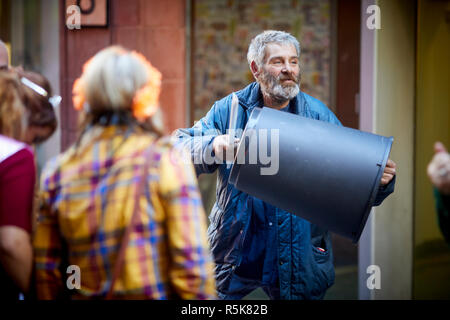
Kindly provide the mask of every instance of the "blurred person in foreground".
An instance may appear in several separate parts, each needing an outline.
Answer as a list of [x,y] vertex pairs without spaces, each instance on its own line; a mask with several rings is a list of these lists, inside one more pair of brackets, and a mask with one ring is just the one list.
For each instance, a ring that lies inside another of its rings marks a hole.
[[34,153],[31,144],[41,142],[50,137],[56,126],[56,118],[50,102],[52,90],[48,84],[46,91],[25,76],[46,82],[43,76],[33,73],[23,73],[0,71],[0,289],[0,300],[18,300],[20,293],[27,295],[29,292],[32,269],[32,247],[31,243],[33,202],[36,176]]
[[434,146],[435,154],[429,164],[428,163],[427,171],[429,178],[433,185],[434,193],[436,204],[438,219],[438,223],[441,231],[446,241],[450,244],[450,166],[450,155],[444,145],[440,142],[436,142]]
[[[34,241],[37,295],[39,299],[66,298],[69,293],[71,299],[206,299],[215,297],[215,286],[212,260],[206,238],[206,220],[191,159],[182,150],[174,147],[168,138],[162,138],[158,104],[161,75],[142,55],[117,47],[109,47],[99,52],[85,64],[82,76],[74,83],[74,107],[81,112],[80,133],[78,141],[65,152],[47,164],[41,178],[40,214]],[[65,277],[69,264],[79,267],[80,285],[71,291],[67,290]]]
[[29,94],[24,97],[24,105],[27,111],[28,119],[27,129],[24,140],[27,144],[36,146],[50,138],[57,128],[57,121],[55,109],[61,102],[61,97],[53,94],[51,86],[47,78],[37,72],[25,71],[21,68],[14,68],[10,68],[10,72],[16,73],[25,87],[27,87]]

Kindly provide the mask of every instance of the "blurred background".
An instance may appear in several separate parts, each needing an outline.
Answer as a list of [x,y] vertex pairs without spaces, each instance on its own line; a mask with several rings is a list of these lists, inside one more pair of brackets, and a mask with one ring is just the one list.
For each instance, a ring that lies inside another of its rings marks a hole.
[[[177,128],[191,126],[205,114],[216,100],[245,86],[253,80],[247,64],[246,56],[249,40],[265,29],[285,30],[297,37],[301,45],[302,90],[327,104],[346,126],[395,138],[391,156],[398,166],[396,190],[380,207],[374,208],[358,245],[333,233],[336,274],[335,284],[328,292],[325,299],[450,299],[450,247],[445,242],[438,227],[431,185],[426,175],[426,167],[433,154],[433,143],[438,139],[450,148],[450,0],[151,0],[0,0],[0,38],[8,45],[12,65],[21,65],[26,69],[43,73],[50,81],[54,91],[64,98],[58,113],[60,127],[55,135],[37,150],[40,168],[51,157],[66,149],[75,140],[77,129],[77,116],[72,107],[71,91],[74,80],[80,75],[84,62],[102,48],[114,44],[142,52],[163,74],[161,103],[164,113],[167,134]],[[199,177],[205,209],[208,213],[215,199],[215,175]],[[380,267],[381,289],[367,289],[367,268],[372,264]],[[81,13],[81,29],[69,28],[74,18],[70,5],[78,5]],[[265,294],[259,290],[249,295],[246,299],[266,299]],[[372,29],[375,13],[380,22],[379,29]]]

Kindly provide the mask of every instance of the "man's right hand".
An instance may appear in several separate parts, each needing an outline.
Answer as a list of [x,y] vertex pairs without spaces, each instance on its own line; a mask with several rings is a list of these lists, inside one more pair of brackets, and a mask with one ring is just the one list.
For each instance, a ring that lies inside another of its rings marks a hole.
[[240,140],[231,136],[227,134],[228,135],[220,135],[214,138],[213,143],[213,148],[215,155],[215,157],[223,162],[233,162],[238,144]]

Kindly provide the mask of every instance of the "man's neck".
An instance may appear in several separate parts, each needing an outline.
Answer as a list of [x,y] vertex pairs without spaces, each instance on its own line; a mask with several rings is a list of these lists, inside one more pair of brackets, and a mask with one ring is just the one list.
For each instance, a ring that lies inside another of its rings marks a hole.
[[264,105],[271,108],[279,110],[284,108],[289,104],[290,100],[281,100],[275,99],[272,97],[264,93],[263,92],[263,97]]

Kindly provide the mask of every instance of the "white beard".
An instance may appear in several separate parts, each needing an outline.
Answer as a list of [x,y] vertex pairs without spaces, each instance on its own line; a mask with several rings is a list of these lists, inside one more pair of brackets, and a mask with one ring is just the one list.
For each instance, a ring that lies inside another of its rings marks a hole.
[[268,94],[277,98],[278,99],[290,100],[294,98],[299,92],[299,87],[297,83],[293,86],[288,86],[284,87],[280,84],[279,83],[272,87],[272,88],[271,92],[267,92]]
[[[283,86],[280,82],[280,77],[275,78],[267,72],[263,71],[260,78],[258,82],[259,82],[262,91],[269,96],[279,101],[285,101],[293,99],[300,91],[298,83],[295,83],[295,85],[291,86]],[[299,76],[298,82],[299,82],[300,78]]]

